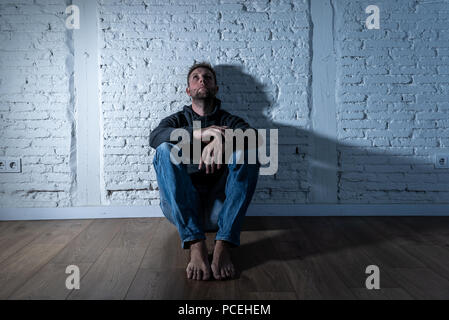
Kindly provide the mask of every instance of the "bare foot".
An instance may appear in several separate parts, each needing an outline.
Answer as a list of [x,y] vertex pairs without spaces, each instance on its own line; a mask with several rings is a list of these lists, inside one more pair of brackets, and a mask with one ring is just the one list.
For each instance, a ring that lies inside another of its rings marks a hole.
[[204,240],[200,240],[202,241],[195,242],[190,245],[190,252],[191,260],[188,265],[186,270],[188,279],[201,280],[206,280],[210,279],[211,275],[211,270],[210,265],[208,259],[208,254],[206,245]]
[[220,240],[217,240],[215,245],[211,267],[213,274],[214,278],[218,280],[222,280],[236,277],[235,276],[235,269],[233,264],[231,260],[230,249],[230,245],[224,241]]

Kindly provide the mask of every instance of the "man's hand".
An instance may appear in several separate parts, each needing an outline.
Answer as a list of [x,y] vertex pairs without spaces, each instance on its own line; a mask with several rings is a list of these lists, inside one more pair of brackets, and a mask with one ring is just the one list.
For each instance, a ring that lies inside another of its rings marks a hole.
[[215,139],[204,147],[200,161],[199,167],[200,171],[203,165],[206,167],[206,174],[213,173],[216,165],[218,171],[221,167],[223,154],[224,154],[224,144],[219,139]]
[[225,144],[224,142],[225,133],[225,129],[230,128],[226,126],[218,126],[214,125],[206,128],[194,130],[194,138],[200,140],[210,141],[213,136],[213,140],[204,147],[198,168],[201,170],[203,163],[206,168],[206,174],[214,173],[215,165],[217,165],[217,169],[218,171],[221,167]]
[[205,128],[197,129],[193,131],[193,138],[197,140],[206,141],[210,141],[212,137],[219,137],[220,135],[225,136],[225,129],[227,129],[230,127],[226,126],[222,126],[212,125],[212,126]]

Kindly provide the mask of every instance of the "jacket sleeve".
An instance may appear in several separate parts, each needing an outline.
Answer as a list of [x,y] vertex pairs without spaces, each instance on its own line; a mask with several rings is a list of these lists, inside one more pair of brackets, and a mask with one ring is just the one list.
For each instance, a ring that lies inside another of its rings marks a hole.
[[170,136],[173,131],[180,128],[185,129],[189,133],[190,143],[192,143],[193,133],[193,126],[181,126],[179,119],[176,115],[171,115],[163,119],[162,119],[158,126],[150,133],[150,146],[155,149],[162,143],[167,142],[177,143],[180,140],[171,141]]

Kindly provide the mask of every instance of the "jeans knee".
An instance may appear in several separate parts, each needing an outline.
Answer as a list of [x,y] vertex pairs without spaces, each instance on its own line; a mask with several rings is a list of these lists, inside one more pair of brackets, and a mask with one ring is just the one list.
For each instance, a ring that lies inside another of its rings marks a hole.
[[171,148],[170,143],[166,142],[161,143],[156,149],[156,151],[153,160],[153,164],[156,168],[160,163],[160,160],[166,158],[170,153]]
[[169,157],[172,149],[175,145],[173,143],[167,142],[162,142],[156,149],[156,158],[164,157],[163,158]]
[[183,158],[179,156],[182,150],[178,145],[168,142],[162,142],[156,149],[156,153],[153,162],[157,166],[165,166],[169,164],[176,165],[174,166],[179,166],[185,163]]
[[171,152],[171,148],[175,145],[169,142],[162,142],[156,149],[156,153],[169,153]]

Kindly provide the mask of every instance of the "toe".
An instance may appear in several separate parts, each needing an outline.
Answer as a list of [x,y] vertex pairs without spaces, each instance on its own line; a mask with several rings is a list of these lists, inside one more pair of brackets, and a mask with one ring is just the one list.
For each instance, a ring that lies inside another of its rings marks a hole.
[[192,279],[193,275],[193,272],[191,268],[189,266],[186,270],[187,274],[187,278],[190,279]]
[[217,271],[216,270],[213,274],[215,279],[220,280],[221,280],[221,276],[219,272]]
[[213,265],[212,263],[211,268],[213,277],[217,280],[220,280],[220,276],[217,270],[217,268],[214,263]]
[[201,278],[201,272],[198,268],[195,273],[195,280],[200,280]]
[[227,267],[225,271],[226,271],[226,275],[228,279],[229,278],[231,277],[231,272],[229,267]]

